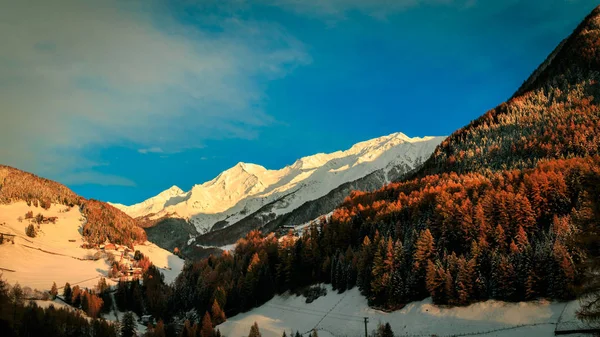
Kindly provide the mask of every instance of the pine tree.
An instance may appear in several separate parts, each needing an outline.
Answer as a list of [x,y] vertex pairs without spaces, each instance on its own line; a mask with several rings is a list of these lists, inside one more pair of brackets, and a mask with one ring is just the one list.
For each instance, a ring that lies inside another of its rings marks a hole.
[[343,293],[346,289],[348,281],[346,271],[347,271],[347,267],[345,259],[341,253],[340,252],[336,265],[336,278],[337,288],[339,293]]
[[66,303],[71,304],[72,300],[72,290],[69,283],[67,282],[64,287],[63,290],[63,296]]
[[424,229],[420,234],[417,240],[413,257],[413,271],[410,275],[409,282],[410,291],[408,291],[415,299],[424,297],[427,293],[426,281],[425,280],[428,269],[429,262],[432,262],[435,254],[435,246],[434,239],[429,229]]
[[136,336],[134,316],[131,312],[127,312],[123,317],[122,321],[121,330],[121,337],[131,337]]
[[445,285],[446,281],[446,274],[444,269],[438,261],[434,263],[429,259],[428,263],[426,275],[426,288],[429,294],[432,298],[434,303],[445,303],[446,297]]
[[105,278],[103,277],[102,276],[99,280],[97,285],[96,288],[98,292],[98,293],[102,293],[108,289],[109,287],[107,283]]
[[311,334],[310,337],[318,337],[317,330],[315,329],[313,329]]
[[211,316],[213,321],[213,326],[216,326],[226,321],[226,317],[219,304],[215,298],[211,310]]
[[506,237],[505,232],[501,225],[499,224],[495,227],[493,235],[494,241],[494,242],[498,248],[502,251],[506,246]]
[[428,265],[427,261],[433,257],[435,248],[434,239],[429,229],[424,229],[420,234],[416,244],[416,250],[413,257],[414,263],[414,270],[424,270]]
[[374,256],[372,265],[372,271],[371,292],[375,297],[379,297],[383,292],[386,288],[388,284],[386,278],[385,279],[386,271],[384,261],[384,257],[386,253],[386,247],[385,242],[382,238],[377,245],[377,249]]
[[357,283],[360,289],[363,294],[368,294],[371,289],[371,282],[372,268],[371,264],[373,257],[373,245],[367,235],[363,239],[361,250],[359,254],[357,270]]
[[162,319],[160,320],[159,320],[153,330],[153,337],[166,337],[166,333],[164,323]]
[[390,324],[386,322],[386,324],[383,324],[379,323],[378,326],[376,334],[376,337],[394,337],[394,335]]
[[210,314],[206,311],[204,316],[202,320],[202,322],[201,337],[212,337],[214,332],[212,321]]
[[196,332],[193,327],[189,320],[185,320],[184,325],[179,335],[179,337],[194,337],[196,336]]
[[257,323],[255,321],[250,330],[249,335],[248,337],[261,337],[261,334]]
[[520,227],[519,225],[515,239],[517,247],[519,248],[519,251],[523,251],[529,244],[529,242],[527,234],[521,225]]
[[54,281],[50,291],[51,299],[54,300],[58,294],[58,291],[57,286],[55,282]]
[[74,307],[79,308],[81,305],[81,288],[77,285],[75,285],[72,289],[72,298],[71,303]]

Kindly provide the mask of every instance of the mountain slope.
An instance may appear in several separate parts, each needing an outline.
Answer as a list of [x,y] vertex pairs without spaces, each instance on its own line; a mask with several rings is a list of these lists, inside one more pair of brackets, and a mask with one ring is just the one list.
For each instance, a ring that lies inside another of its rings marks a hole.
[[45,209],[51,208],[51,203],[67,205],[78,205],[86,219],[82,229],[85,237],[91,243],[102,243],[107,240],[120,244],[131,244],[135,242],[144,242],[146,238],[145,232],[138,226],[135,220],[116,208],[106,203],[91,199],[87,200],[79,196],[62,184],[8,166],[0,165],[0,204],[9,204],[20,201],[24,201],[35,207],[39,206]]
[[436,303],[461,305],[490,298],[513,301],[544,297],[570,300],[574,295],[572,287],[581,281],[580,259],[583,249],[569,240],[583,222],[598,222],[589,210],[596,201],[588,190],[590,178],[600,176],[600,54],[600,7],[597,7],[532,75],[509,101],[500,105],[451,135],[435,151],[431,158],[409,178],[371,193],[357,193],[346,200],[323,226],[324,236],[332,261],[351,244],[363,267],[361,291],[374,304],[393,308],[402,303],[431,296]]
[[[183,192],[178,187],[173,187],[152,198],[133,206],[113,205],[134,217],[142,217],[159,218],[165,215],[189,219],[201,234],[213,230],[224,228],[246,219],[250,214],[254,220],[260,217],[270,220],[290,212],[307,202],[322,197],[342,184],[364,177],[379,170],[384,183],[396,178],[400,172],[406,172],[413,169],[428,156],[443,138],[439,137],[410,138],[401,133],[397,133],[356,144],[348,150],[325,154],[321,153],[299,159],[294,164],[278,170],[269,170],[259,165],[240,163],[220,174],[212,180],[202,184],[193,186],[189,192]],[[261,209],[266,210],[259,215],[254,213]]]
[[420,176],[450,171],[463,172],[532,167],[541,159],[582,157],[600,153],[600,115],[599,111],[600,87],[600,8],[596,8],[575,30],[569,38],[565,39],[507,102],[500,105],[451,135],[439,146],[420,172]]
[[[264,233],[269,233],[282,226],[298,226],[309,222],[331,212],[342,203],[347,196],[353,191],[375,191],[391,181],[396,180],[410,172],[409,166],[397,166],[395,171],[385,172],[385,170],[378,170],[356,180],[342,184],[325,195],[317,199],[308,201],[287,214],[275,215],[271,210],[280,200],[266,205],[257,211],[234,224],[221,230],[215,230],[196,237],[195,244],[206,246],[223,246],[233,243],[253,229],[259,229]],[[187,251],[191,251],[194,247],[188,247]],[[415,166],[419,167],[420,163]]]

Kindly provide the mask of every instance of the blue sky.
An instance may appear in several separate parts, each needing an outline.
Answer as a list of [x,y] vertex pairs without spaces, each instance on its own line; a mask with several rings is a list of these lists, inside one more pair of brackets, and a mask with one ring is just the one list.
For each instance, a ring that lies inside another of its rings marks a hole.
[[586,0],[541,1],[425,0],[312,0],[90,1],[64,0],[53,2],[38,0],[29,3],[6,1],[0,14],[0,77],[0,108],[4,117],[0,127],[0,162],[62,182],[84,197],[129,204],[138,202],[176,184],[184,190],[210,179],[240,161],[256,163],[274,169],[293,163],[298,157],[348,148],[356,142],[400,131],[410,136],[447,135],[508,98],[547,55],[598,3]]

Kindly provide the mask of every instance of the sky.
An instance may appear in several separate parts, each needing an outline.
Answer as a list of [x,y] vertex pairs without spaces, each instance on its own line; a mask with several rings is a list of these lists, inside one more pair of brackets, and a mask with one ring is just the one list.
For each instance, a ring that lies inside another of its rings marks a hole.
[[358,142],[401,131],[411,137],[448,135],[510,97],[525,79],[598,3],[592,0],[498,1],[476,0],[146,0],[32,0],[22,1],[0,0],[0,142],[0,162],[65,184],[84,197],[127,204],[137,203],[175,185],[185,190],[209,180],[240,161],[259,164],[271,169],[283,168],[302,156],[345,149]]

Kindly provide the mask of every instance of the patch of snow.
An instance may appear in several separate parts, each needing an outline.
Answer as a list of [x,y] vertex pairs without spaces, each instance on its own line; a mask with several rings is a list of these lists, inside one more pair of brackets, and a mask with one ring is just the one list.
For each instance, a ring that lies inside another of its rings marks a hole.
[[172,283],[181,272],[184,266],[184,260],[164,249],[159,247],[152,243],[147,241],[144,245],[136,245],[135,249],[139,251],[150,259],[155,266],[158,267],[161,272],[164,276],[165,283],[169,284]]
[[390,323],[396,336],[416,335],[425,336],[448,336],[460,334],[483,333],[487,336],[519,337],[544,336],[553,336],[557,320],[572,320],[575,312],[563,312],[566,306],[577,306],[577,302],[560,303],[544,301],[513,303],[508,303],[490,300],[465,307],[446,308],[433,305],[430,299],[411,303],[402,309],[394,312],[388,313],[369,308],[366,300],[359,292],[356,287],[340,295],[326,284],[328,294],[309,304],[305,303],[305,297],[285,294],[275,297],[262,306],[230,318],[218,327],[224,336],[246,336],[255,321],[258,325],[263,337],[280,337],[284,330],[288,333],[298,331],[306,335],[315,327],[318,331],[319,336],[339,336],[360,337],[364,336],[364,317],[369,318],[368,329],[369,333],[376,328],[378,323]]

